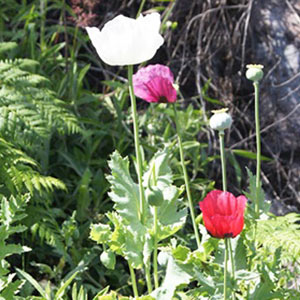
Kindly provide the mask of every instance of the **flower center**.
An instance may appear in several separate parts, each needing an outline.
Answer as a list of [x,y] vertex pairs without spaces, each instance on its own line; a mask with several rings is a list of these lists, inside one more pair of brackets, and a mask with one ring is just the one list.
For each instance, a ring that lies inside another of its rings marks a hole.
[[160,96],[159,99],[159,103],[168,103],[168,101],[166,97],[164,96]]
[[232,238],[233,237],[233,233],[226,233],[224,236],[224,238]]

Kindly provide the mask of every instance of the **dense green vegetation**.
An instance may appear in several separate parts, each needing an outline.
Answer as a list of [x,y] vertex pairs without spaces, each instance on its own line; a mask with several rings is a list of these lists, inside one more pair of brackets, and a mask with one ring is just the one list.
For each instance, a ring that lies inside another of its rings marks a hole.
[[[129,180],[128,193],[136,188],[135,161],[130,102],[125,69],[117,68],[100,78],[98,70],[105,68],[90,45],[86,31],[68,20],[75,14],[66,1],[35,0],[31,1],[0,0],[0,234],[0,299],[70,299],[74,300],[97,299],[118,299],[116,295],[132,296],[131,282],[127,263],[121,256],[127,251],[133,258],[136,267],[140,295],[148,293],[142,269],[144,249],[135,249],[135,239],[123,224],[135,225],[131,215],[124,208],[115,174]],[[164,195],[166,200],[160,214],[169,214],[172,222],[160,225],[159,245],[165,255],[161,260],[159,277],[168,293],[176,299],[218,299],[207,296],[222,291],[222,243],[208,235],[202,223],[198,203],[215,185],[214,178],[207,175],[211,172],[211,162],[219,159],[217,152],[210,151],[211,143],[208,138],[208,117],[201,107],[198,94],[187,102],[180,96],[177,102],[177,120],[172,107],[165,104],[154,105],[138,102],[140,133],[147,180],[150,180],[154,162],[158,170],[157,177],[173,193]],[[254,287],[249,299],[299,299],[299,287],[292,284],[299,269],[300,250],[299,215],[295,214],[284,217],[270,216],[259,221],[254,229],[251,222],[255,219],[253,208],[250,204],[246,217],[246,230],[234,246],[238,282],[232,284],[243,300],[247,285]],[[175,120],[181,125],[182,138],[195,208],[202,238],[202,250],[198,252],[184,194],[184,184],[176,135]],[[228,151],[228,160],[232,167],[237,187],[248,191],[248,199],[255,201],[255,179],[249,171],[249,187],[242,186],[241,169],[237,154],[252,160],[254,153],[244,150]],[[202,98],[212,105],[223,105],[219,101],[209,98],[209,80],[202,89]],[[153,225],[149,223],[143,228],[130,228],[140,233],[140,238]],[[168,12],[169,6],[163,5],[158,8],[159,12]],[[125,251],[122,242],[123,234],[129,242]],[[111,260],[107,261],[99,258],[104,251]],[[269,208],[266,204],[260,209],[266,216]],[[255,233],[258,245],[252,240]],[[117,255],[108,252],[111,247]],[[174,282],[171,289],[166,283]],[[154,299],[146,296],[140,299]]]

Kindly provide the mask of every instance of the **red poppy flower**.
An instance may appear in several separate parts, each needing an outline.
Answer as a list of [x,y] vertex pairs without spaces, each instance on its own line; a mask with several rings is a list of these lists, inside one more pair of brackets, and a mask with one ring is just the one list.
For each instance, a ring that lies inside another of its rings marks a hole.
[[170,102],[176,102],[177,93],[174,87],[173,88],[174,79],[173,75],[171,71],[167,66],[157,64],[155,65],[150,65],[146,67],[140,69],[137,73],[133,75],[133,82],[134,92],[136,96],[148,102],[161,102],[165,103]]
[[214,237],[219,238],[226,238],[230,237],[234,238],[242,231],[244,224],[244,212],[247,200],[247,198],[242,195],[236,198],[234,195],[229,192],[226,192],[218,190],[213,190],[207,194],[203,201],[199,202],[200,208],[203,214],[203,218],[204,224],[209,233]]

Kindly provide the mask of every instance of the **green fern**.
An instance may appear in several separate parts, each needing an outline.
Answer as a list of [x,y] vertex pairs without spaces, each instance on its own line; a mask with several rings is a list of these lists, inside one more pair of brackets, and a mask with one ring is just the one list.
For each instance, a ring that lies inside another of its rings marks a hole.
[[27,216],[24,211],[28,201],[30,200],[28,195],[21,197],[15,197],[11,196],[9,200],[2,195],[0,195],[0,264],[0,279],[1,283],[0,288],[0,298],[2,299],[11,300],[15,299],[15,295],[19,290],[23,284],[23,281],[19,280],[13,280],[15,275],[16,274],[10,273],[10,264],[6,260],[6,258],[12,255],[19,254],[30,250],[29,248],[18,244],[7,243],[8,239],[14,234],[22,232],[26,230],[25,226],[18,224],[18,223]]
[[[0,45],[0,58],[1,58],[8,53],[16,49],[17,49],[18,46],[17,43],[13,42],[1,42]],[[0,5],[4,5],[2,4],[0,3]]]
[[11,143],[9,143],[0,137],[0,177],[3,185],[0,189],[3,193],[7,194],[8,191],[13,194],[21,194],[25,191],[29,191],[32,195],[36,191],[40,193],[44,191],[51,191],[55,188],[61,189],[65,189],[65,185],[59,180],[55,178],[49,176],[45,176],[41,175],[38,171],[38,165],[35,160],[30,157],[20,150],[16,149]]
[[[0,60],[0,179],[0,191],[6,194],[7,190],[13,194],[21,194],[28,191],[32,194],[37,190],[39,193],[52,191],[54,188],[65,189],[65,185],[59,180],[49,176],[44,176],[40,174],[40,168],[37,161],[48,161],[45,153],[54,134],[64,135],[77,133],[81,131],[77,118],[71,111],[65,102],[57,98],[56,94],[51,88],[51,83],[47,77],[38,74],[39,64],[36,60],[18,58],[13,59],[6,59]],[[10,50],[14,50],[15,44],[11,43],[0,43],[0,53],[4,54],[3,49]]]
[[257,226],[257,233],[256,237],[258,242],[264,247],[267,247],[271,252],[275,253],[276,249],[281,248],[281,259],[283,263],[290,262],[300,261],[300,220],[300,214],[292,213],[283,216],[277,217],[275,216],[269,219],[265,220],[259,220]]
[[[17,59],[11,60],[0,61],[0,112],[1,118],[0,122],[1,126],[0,129],[3,136],[13,137],[22,146],[29,146],[37,140],[50,138],[49,137],[52,132],[57,131],[61,134],[75,133],[80,131],[76,116],[70,112],[65,103],[57,98],[54,91],[49,88],[50,82],[47,78],[33,72],[39,64],[35,61],[26,59]],[[23,134],[26,133],[23,140],[19,133]]]

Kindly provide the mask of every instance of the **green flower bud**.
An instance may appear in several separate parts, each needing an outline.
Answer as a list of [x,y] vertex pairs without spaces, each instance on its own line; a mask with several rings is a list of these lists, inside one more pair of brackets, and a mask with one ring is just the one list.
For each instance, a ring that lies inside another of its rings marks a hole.
[[155,186],[147,188],[147,189],[145,193],[148,203],[152,206],[159,206],[163,203],[164,197],[163,199],[163,194],[160,189],[159,189]]
[[110,249],[108,250],[103,251],[101,255],[100,256],[100,260],[104,266],[108,269],[112,269],[112,271],[115,267],[116,260],[114,252],[113,253]]
[[259,65],[251,64],[246,66],[247,70],[246,73],[246,78],[252,81],[256,82],[260,81],[263,77],[264,74],[262,70],[263,69],[263,65]]
[[220,109],[222,110],[212,111],[215,114],[210,118],[209,123],[211,128],[215,130],[222,131],[223,131],[226,129],[230,128],[230,127],[232,123],[232,117],[226,111],[229,109]]

